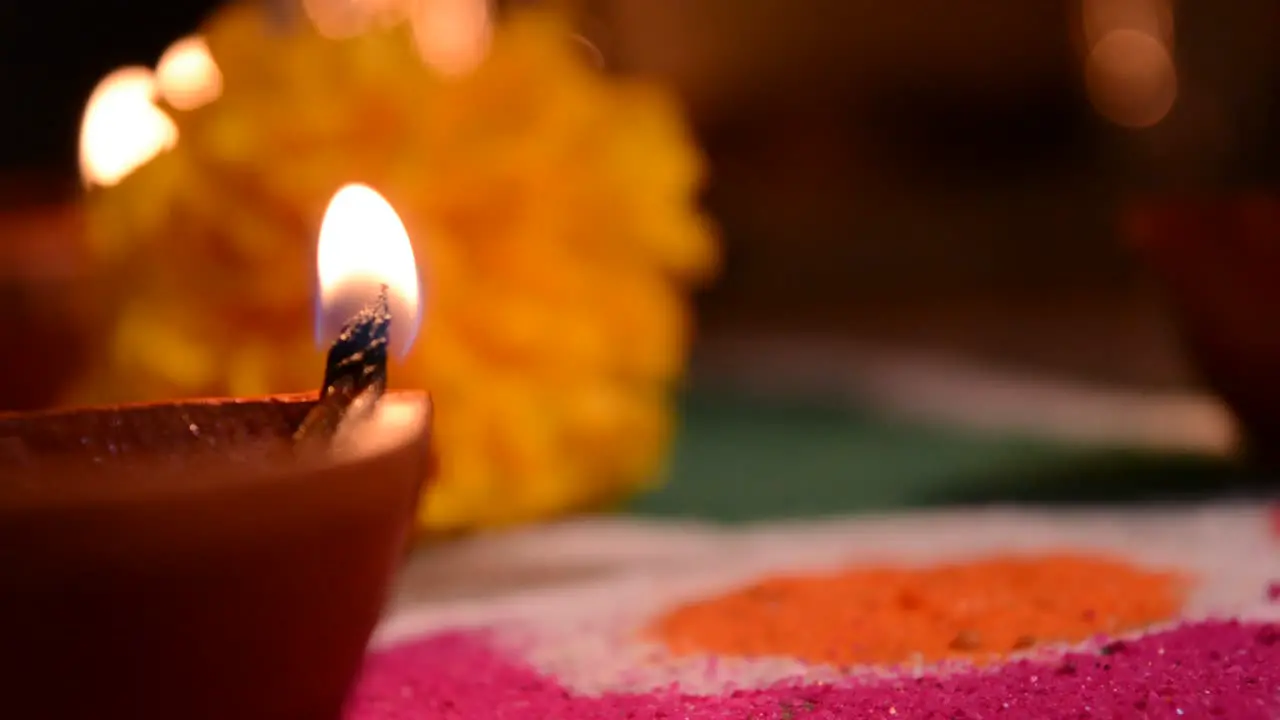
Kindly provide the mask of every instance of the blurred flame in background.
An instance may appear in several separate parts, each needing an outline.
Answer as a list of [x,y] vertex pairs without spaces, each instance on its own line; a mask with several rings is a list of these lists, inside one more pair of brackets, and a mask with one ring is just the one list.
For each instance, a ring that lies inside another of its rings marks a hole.
[[492,36],[492,15],[488,0],[411,0],[410,20],[416,45],[423,61],[444,75],[455,75],[467,72],[479,64],[488,52]]
[[158,62],[155,75],[160,96],[169,104],[179,110],[193,110],[217,99],[222,93],[222,75],[204,39],[199,36],[189,36],[173,43],[163,54]]
[[493,15],[489,0],[302,0],[302,7],[307,17],[320,35],[332,39],[351,38],[379,27],[387,27],[405,20],[409,21],[417,50],[423,61],[443,75],[459,75],[474,69],[487,54],[492,39]]
[[154,103],[157,97],[157,81],[151,70],[140,66],[126,66],[110,73],[99,82],[87,101],[82,120],[79,144],[79,160],[81,177],[86,185],[112,186],[159,154],[173,147],[178,140],[178,130],[172,119]]
[[400,22],[405,16],[406,0],[301,0],[302,9],[320,36],[332,39],[342,39],[354,37],[380,26],[385,27]]
[[1090,100],[1096,110],[1110,121],[1128,128],[1146,128],[1156,125],[1169,114],[1177,97],[1178,79],[1173,55],[1174,35],[1174,15],[1171,0],[1082,0],[1082,24],[1085,55],[1085,81]]

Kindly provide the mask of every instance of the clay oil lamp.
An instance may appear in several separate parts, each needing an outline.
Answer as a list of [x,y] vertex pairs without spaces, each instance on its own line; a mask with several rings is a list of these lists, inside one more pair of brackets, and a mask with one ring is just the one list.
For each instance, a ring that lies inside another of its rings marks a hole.
[[333,720],[339,717],[403,554],[424,479],[430,475],[431,402],[423,392],[384,392],[388,357],[408,349],[422,312],[417,271],[408,237],[393,209],[371,188],[353,184],[336,193],[323,222],[318,250],[320,327],[339,330],[329,352],[320,394],[228,398],[0,415],[0,715],[18,718]]

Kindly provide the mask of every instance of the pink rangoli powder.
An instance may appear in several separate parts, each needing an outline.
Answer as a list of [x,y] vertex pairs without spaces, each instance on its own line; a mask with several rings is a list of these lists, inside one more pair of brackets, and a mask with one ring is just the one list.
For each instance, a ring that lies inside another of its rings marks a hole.
[[837,718],[891,718],[930,720],[1148,718],[1270,720],[1280,717],[1280,626],[1217,621],[1189,624],[1135,640],[1108,644],[1101,653],[1069,653],[1057,661],[1017,661],[995,669],[929,677],[807,685],[802,679],[759,690],[738,690],[719,695],[693,695],[670,689],[646,692],[580,696],[522,663],[494,651],[481,634],[456,633],[433,636],[371,656],[351,704],[348,720],[433,720],[437,719],[580,720],[600,718],[718,720],[825,720]]

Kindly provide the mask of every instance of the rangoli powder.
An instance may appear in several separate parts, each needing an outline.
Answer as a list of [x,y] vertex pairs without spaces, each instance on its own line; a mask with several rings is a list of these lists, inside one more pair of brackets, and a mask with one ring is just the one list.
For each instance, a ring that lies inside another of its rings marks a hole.
[[739,657],[790,656],[809,662],[841,666],[964,658],[978,662],[1045,643],[1082,641],[1102,633],[1126,631],[1174,618],[1180,609],[1186,582],[1175,573],[1145,570],[1119,560],[1078,554],[1003,557],[927,568],[864,567],[828,574],[773,576],[736,591],[679,607],[661,617],[650,630],[674,653]]
[[457,633],[430,637],[371,656],[347,714],[348,720],[434,720],[448,718],[523,720],[578,720],[615,718],[709,720],[779,720],[889,718],[905,720],[976,720],[983,717],[1016,720],[1120,718],[1270,720],[1280,716],[1280,627],[1227,621],[1191,624],[1124,642],[1112,642],[1097,652],[1067,654],[1055,660],[1022,660],[991,668],[944,675],[814,683],[799,678],[764,689],[727,691],[718,695],[694,695],[670,688],[644,693],[577,694],[525,664],[493,650],[483,635]]

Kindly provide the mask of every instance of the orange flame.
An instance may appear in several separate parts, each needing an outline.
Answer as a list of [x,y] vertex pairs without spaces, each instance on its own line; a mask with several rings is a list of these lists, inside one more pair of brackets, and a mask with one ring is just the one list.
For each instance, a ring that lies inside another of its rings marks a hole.
[[401,355],[408,351],[418,330],[422,310],[420,284],[412,245],[404,225],[392,206],[373,188],[361,184],[348,184],[340,189],[331,200],[322,222],[317,249],[317,271],[320,293],[317,317],[317,341],[325,345],[334,338],[345,322],[376,297],[381,287],[386,286],[393,325],[392,350]]

